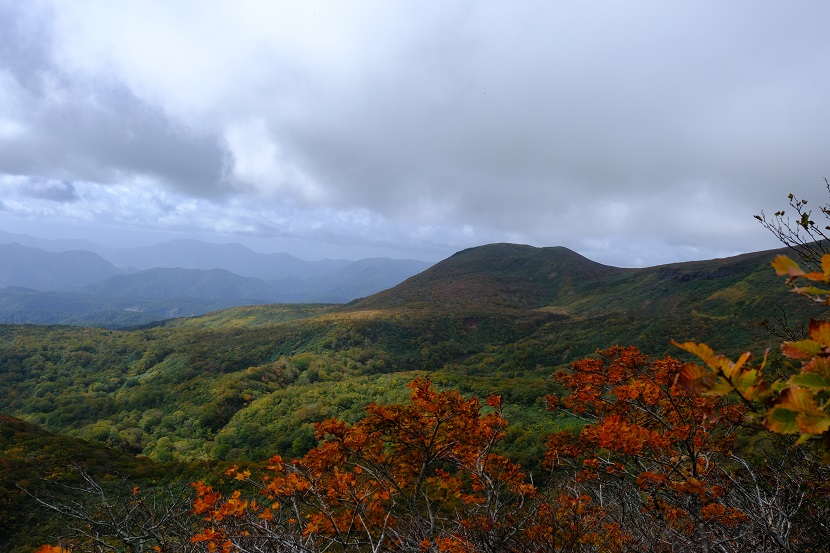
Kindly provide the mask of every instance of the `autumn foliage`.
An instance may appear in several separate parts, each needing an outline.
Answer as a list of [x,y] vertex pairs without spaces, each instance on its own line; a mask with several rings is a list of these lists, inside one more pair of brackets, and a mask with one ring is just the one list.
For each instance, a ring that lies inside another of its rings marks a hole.
[[[520,467],[497,451],[507,427],[498,397],[489,398],[486,406],[455,391],[437,392],[428,380],[413,381],[408,405],[369,405],[365,418],[353,425],[331,419],[317,425],[318,446],[292,463],[275,456],[261,475],[233,466],[225,475],[238,485],[227,495],[201,482],[194,484],[198,496],[193,506],[205,525],[192,539],[210,551],[445,551],[450,552],[687,551],[785,550],[795,543],[807,545],[806,531],[792,524],[795,514],[804,510],[807,473],[782,478],[780,467],[756,467],[734,451],[747,410],[745,405],[720,396],[704,396],[688,392],[676,383],[686,364],[672,358],[651,359],[634,348],[614,347],[578,362],[554,377],[566,393],[549,398],[550,408],[582,420],[579,432],[558,432],[549,438],[546,462],[550,472],[543,483],[533,483]],[[796,493],[779,493],[783,486]]]
[[[725,396],[692,394],[677,383],[687,365],[673,358],[651,359],[634,348],[614,347],[572,364],[570,369],[553,376],[564,392],[549,398],[550,409],[581,421],[576,432],[561,431],[550,436],[545,461],[550,473],[538,483],[499,451],[507,429],[500,398],[491,396],[484,405],[455,391],[436,391],[427,379],[413,381],[408,404],[369,405],[364,418],[352,425],[331,418],[316,425],[319,445],[300,458],[289,462],[277,456],[258,469],[231,466],[217,483],[194,482],[193,521],[186,534],[188,550],[215,552],[339,551],[486,552],[762,551],[813,550],[829,536],[821,521],[828,517],[826,471],[803,455],[794,461],[792,448],[776,453],[764,467],[737,452],[748,407]],[[45,545],[41,551],[86,551],[89,544],[116,543],[96,537],[97,542],[69,541],[64,549]],[[168,551],[167,546],[155,545],[149,550]],[[140,502],[141,489],[132,491]]]
[[[748,352],[733,361],[698,343],[676,344],[701,362],[686,362],[670,357],[653,359],[633,347],[613,346],[552,375],[561,392],[547,397],[550,414],[569,428],[549,435],[543,466],[548,471],[535,481],[502,450],[508,426],[499,396],[492,396],[484,403],[455,391],[437,391],[427,378],[411,381],[409,403],[367,406],[364,417],[352,425],[333,418],[316,424],[317,446],[297,460],[272,457],[265,467],[230,467],[219,480],[193,482],[192,524],[187,529],[187,545],[194,551],[224,552],[330,551],[379,552],[526,552],[823,551],[830,542],[830,470],[814,452],[816,441],[830,452],[830,323],[813,321],[804,340],[783,343],[782,354],[797,365],[795,372],[772,382],[765,377],[766,357],[757,365]],[[830,304],[830,272],[830,254],[822,260],[822,272],[806,273],[786,257],[777,258],[774,265],[799,294]],[[38,552],[76,551],[71,547],[43,546]],[[142,505],[139,489],[132,504]]]
[[503,438],[506,424],[498,397],[489,398],[487,414],[476,398],[465,399],[457,392],[436,392],[427,379],[411,382],[411,401],[407,405],[368,406],[365,418],[353,426],[334,419],[317,424],[317,436],[322,442],[302,458],[289,463],[274,456],[266,474],[255,476],[233,467],[227,475],[259,491],[256,499],[242,499],[238,490],[226,497],[203,483],[195,483],[198,497],[194,505],[196,512],[205,516],[206,528],[193,538],[218,550],[247,549],[266,544],[300,547],[308,551],[336,550],[407,551],[479,551],[477,544],[486,543],[488,550],[517,550],[522,530],[529,525],[539,492],[519,466],[493,450]]
[[750,517],[731,496],[730,457],[737,430],[745,411],[743,406],[729,403],[720,398],[691,395],[675,384],[684,363],[672,358],[652,360],[634,348],[615,347],[598,353],[598,357],[583,360],[573,364],[570,371],[557,374],[554,378],[571,393],[563,398],[550,396],[550,408],[564,410],[586,423],[577,435],[561,432],[550,436],[547,460],[554,469],[570,474],[575,488],[602,508],[606,522],[625,530],[629,541],[651,550],[671,550],[678,547],[693,548],[697,544],[733,539]]
[[[830,347],[830,321],[811,320],[809,324],[806,339],[784,342],[780,348],[784,357],[798,363],[798,370],[784,379],[769,381],[764,374],[766,358],[758,365],[752,363],[752,353],[746,352],[736,362],[715,353],[705,344],[684,343],[679,346],[697,356],[704,364],[690,363],[683,368],[678,384],[689,392],[712,397],[734,394],[753,409],[755,417],[770,431],[781,434],[794,434],[799,436],[798,443],[804,443],[814,438],[820,440],[826,452],[826,460],[830,460]],[[787,276],[793,292],[830,306],[830,254],[822,256],[821,271],[805,272],[787,256],[777,256],[772,265],[779,275]]]

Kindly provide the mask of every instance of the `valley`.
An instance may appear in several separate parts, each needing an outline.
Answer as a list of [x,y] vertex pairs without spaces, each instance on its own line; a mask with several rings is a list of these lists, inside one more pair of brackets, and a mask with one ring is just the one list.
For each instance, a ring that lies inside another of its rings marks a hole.
[[[493,245],[462,252],[390,290],[344,305],[284,304],[238,307],[197,317],[167,321],[134,331],[28,325],[0,327],[1,410],[52,430],[161,460],[213,458],[266,459],[270,454],[301,455],[313,442],[313,423],[332,416],[355,419],[369,401],[400,400],[404,382],[428,373],[436,384],[483,396],[499,392],[516,408],[517,425],[552,424],[544,412],[543,396],[552,391],[548,378],[553,371],[593,352],[616,344],[633,345],[652,355],[682,354],[668,339],[704,341],[728,354],[748,345],[758,352],[776,343],[769,327],[778,308],[807,320],[811,306],[789,294],[769,267],[773,252],[645,269],[619,269],[599,265],[563,248],[538,249],[525,246]],[[535,428],[540,440],[545,428]]]
[[[495,393],[504,399],[503,414],[511,422],[502,447],[506,455],[543,479],[542,460],[548,434],[574,427],[574,419],[547,411],[546,396],[562,391],[550,377],[576,361],[613,345],[632,345],[648,355],[688,357],[669,341],[703,341],[727,355],[770,349],[771,370],[787,370],[776,348],[783,332],[803,332],[810,317],[821,315],[821,308],[791,294],[769,266],[779,251],[759,252],[726,259],[682,263],[642,269],[623,269],[597,264],[567,249],[498,244],[464,250],[385,291],[344,304],[271,304],[234,307],[197,316],[157,322],[129,330],[84,326],[36,325],[0,325],[0,412],[59,436],[134,457],[139,466],[204,464],[261,463],[277,453],[287,459],[301,457],[316,445],[315,425],[332,417],[356,424],[369,404],[404,403],[409,395],[408,382],[427,377],[436,388],[482,398]],[[788,313],[788,328],[780,328],[780,312]],[[46,455],[43,469],[59,460]]]

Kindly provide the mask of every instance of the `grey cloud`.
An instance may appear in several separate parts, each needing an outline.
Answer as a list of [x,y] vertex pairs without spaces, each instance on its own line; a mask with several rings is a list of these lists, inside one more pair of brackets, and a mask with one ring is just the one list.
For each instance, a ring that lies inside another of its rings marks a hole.
[[0,42],[0,66],[10,72],[25,86],[35,86],[40,77],[39,70],[50,65],[52,43],[49,23],[52,18],[51,10],[42,2],[29,2],[24,6],[14,0],[0,0],[0,17],[4,38]]
[[[821,17],[771,8],[760,16],[705,3],[702,11],[651,5],[602,24],[570,31],[576,44],[557,41],[556,31],[569,23],[561,23],[543,38],[503,54],[489,67],[495,51],[516,40],[521,46],[524,29],[509,29],[496,45],[479,36],[485,51],[461,49],[472,67],[461,71],[472,84],[445,102],[431,103],[418,92],[457,79],[443,64],[401,75],[395,91],[384,90],[383,82],[366,83],[366,101],[349,104],[349,110],[331,109],[326,120],[303,121],[295,133],[311,166],[342,190],[341,198],[391,214],[406,210],[408,197],[433,192],[436,203],[450,203],[458,215],[491,220],[510,208],[533,210],[547,203],[590,202],[593,196],[618,193],[623,188],[636,197],[673,188],[681,190],[694,179],[734,188],[744,200],[778,188],[783,180],[813,181],[825,171],[823,151],[827,150],[828,111],[821,106],[829,82],[823,59],[830,54],[820,26]],[[545,32],[544,20],[527,34],[537,38]],[[429,65],[430,59],[414,59],[412,66]],[[547,20],[557,17],[556,9],[549,10]],[[581,12],[582,23],[593,22]],[[655,21],[638,21],[644,15]]]
[[59,181],[36,178],[34,178],[19,186],[23,195],[35,198],[45,199],[56,202],[69,203],[77,201],[80,199],[73,183],[66,181]]
[[0,171],[15,174],[39,174],[53,178],[102,182],[117,182],[135,176],[156,178],[174,188],[199,196],[215,196],[223,191],[221,180],[225,153],[214,137],[195,135],[173,123],[163,114],[146,105],[122,88],[82,90],[74,83],[64,83],[69,100],[61,105],[49,105],[42,90],[26,89],[22,104],[33,113],[26,121],[27,127],[24,135],[10,140],[0,140]]
[[226,153],[216,136],[195,134],[158,108],[141,99],[121,83],[80,79],[67,74],[56,64],[49,29],[48,10],[38,11],[34,3],[27,9],[13,2],[5,2],[0,5],[0,19],[5,19],[12,40],[0,40],[0,72],[6,71],[7,92],[16,103],[16,111],[25,132],[5,140],[0,134],[0,172],[12,174],[32,174],[59,179],[117,182],[134,176],[154,178],[176,189],[200,196],[214,196],[225,192],[222,180]]
[[[225,201],[242,191],[251,194],[273,184],[273,202],[284,207],[309,205],[341,214],[363,209],[385,223],[372,226],[405,241],[407,233],[392,228],[432,226],[440,230],[429,239],[454,245],[464,238],[450,231],[468,225],[484,238],[512,237],[546,245],[558,243],[619,250],[626,239],[686,252],[716,251],[761,243],[751,214],[779,208],[786,193],[821,188],[830,149],[830,113],[824,100],[830,87],[830,41],[823,26],[830,17],[830,5],[815,3],[799,7],[758,1],[671,3],[661,1],[566,3],[465,2],[445,10],[423,10],[420,4],[400,4],[399,20],[407,23],[384,33],[370,25],[352,57],[321,65],[311,49],[262,46],[262,58],[239,60],[243,71],[226,64],[215,67],[239,82],[233,94],[205,89],[205,97],[223,100],[186,114],[141,80],[153,77],[125,66],[110,79],[73,76],[56,65],[49,10],[30,12],[0,0],[0,20],[13,21],[11,39],[0,44],[0,67],[13,77],[26,134],[0,140],[0,172],[107,183],[147,176],[183,194]],[[298,200],[293,187],[270,181],[268,160],[248,171],[263,181],[247,187],[227,176],[232,165],[224,131],[256,119],[290,165],[283,178],[309,178],[322,193]],[[335,241],[345,234],[333,221],[321,220],[320,239]],[[215,45],[203,43],[197,62],[210,64]],[[230,27],[222,42],[245,41],[244,30]],[[255,231],[280,233],[292,225],[290,212],[285,223]]]

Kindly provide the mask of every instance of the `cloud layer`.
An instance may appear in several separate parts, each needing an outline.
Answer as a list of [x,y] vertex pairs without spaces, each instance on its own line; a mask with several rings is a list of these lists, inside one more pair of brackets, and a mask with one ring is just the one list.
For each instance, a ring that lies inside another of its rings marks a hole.
[[640,265],[736,253],[776,245],[750,216],[762,209],[777,210],[788,192],[819,193],[826,168],[830,43],[824,28],[830,8],[820,3],[788,5],[772,2],[460,2],[453,3],[377,2],[19,2],[0,0],[0,68],[0,212],[5,220],[98,221],[114,227],[225,233],[229,240],[257,236],[333,244],[347,255],[350,247],[436,259],[462,247],[497,240],[569,246],[594,259],[622,265]]

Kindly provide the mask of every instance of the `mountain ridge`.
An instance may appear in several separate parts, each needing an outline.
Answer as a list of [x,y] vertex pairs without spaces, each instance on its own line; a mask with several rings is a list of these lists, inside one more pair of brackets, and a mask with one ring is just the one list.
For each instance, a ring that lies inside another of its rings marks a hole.
[[539,248],[525,245],[491,244],[463,250],[393,287],[348,305],[350,310],[395,309],[405,308],[470,309],[546,310],[568,314],[605,312],[617,308],[642,309],[659,306],[669,310],[675,302],[688,303],[690,295],[713,294],[722,286],[732,286],[742,279],[753,277],[762,281],[764,286],[775,286],[777,279],[769,265],[775,256],[787,252],[784,248],[710,260],[678,262],[643,268],[621,268],[600,264],[564,247]]
[[[32,290],[0,289],[0,322],[94,324],[97,318],[105,326],[134,325],[177,316],[192,316],[235,306],[274,303],[341,303],[340,312],[367,312],[375,310],[416,309],[444,312],[491,312],[495,310],[544,313],[583,317],[612,312],[675,312],[698,302],[714,315],[738,305],[748,285],[739,281],[748,278],[758,280],[764,287],[775,286],[776,278],[768,265],[772,258],[785,250],[771,250],[712,260],[679,262],[644,268],[619,268],[598,263],[564,247],[537,247],[517,244],[499,243],[464,249],[420,272],[421,262],[380,258],[358,260],[332,273],[323,274],[305,281],[291,277],[270,281],[239,275],[220,268],[211,270],[158,268],[130,273],[120,273],[76,288],[67,295],[40,295]],[[119,270],[110,264],[106,265],[110,272]],[[49,310],[49,301],[53,301],[56,308]],[[84,312],[83,302],[90,304]]]
[[[120,268],[96,253],[87,250],[49,251],[19,244],[0,244],[0,322],[36,324],[74,324],[116,327],[139,325],[173,317],[200,315],[207,312],[236,306],[279,302],[302,303],[344,303],[389,287],[431,265],[421,261],[372,258],[357,261],[337,260],[304,261],[287,254],[259,254],[239,244],[219,245],[190,240],[178,240],[143,249],[145,260],[152,259],[190,267],[157,267],[141,270]],[[223,267],[239,267],[243,273],[257,273],[265,276],[244,276]],[[61,244],[74,246],[76,242],[56,242],[55,249]],[[215,268],[199,269],[191,266],[209,266]],[[136,250],[123,250],[129,255]]]
[[287,253],[258,253],[239,243],[214,244],[193,239],[176,239],[148,246],[124,249],[109,249],[103,252],[103,256],[119,266],[145,270],[155,268],[173,268],[209,270],[216,269],[224,269],[246,277],[254,277],[266,280],[274,280],[287,277],[293,277],[306,279],[336,271],[353,262],[345,259],[324,259],[316,261],[306,261]]
[[83,250],[70,250],[62,252],[51,252],[15,243],[0,244],[0,288],[8,286],[23,286],[34,289],[53,290],[77,288],[121,273],[120,269],[96,253]]

